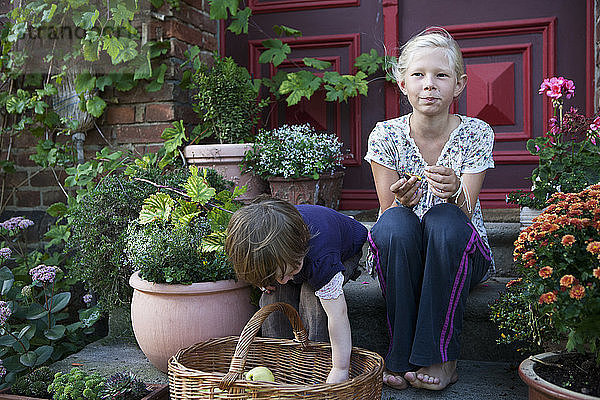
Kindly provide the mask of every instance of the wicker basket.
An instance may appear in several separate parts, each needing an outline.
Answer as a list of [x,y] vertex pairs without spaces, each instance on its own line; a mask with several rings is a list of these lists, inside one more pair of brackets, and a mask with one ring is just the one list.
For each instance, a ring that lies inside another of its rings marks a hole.
[[[324,384],[331,368],[331,346],[327,343],[309,342],[301,321],[295,309],[286,303],[275,303],[262,308],[252,317],[243,330],[239,338],[235,336],[209,340],[181,350],[169,360],[168,366],[170,397],[175,400],[184,399],[316,399],[322,400],[337,399],[352,399],[361,400],[381,398],[382,388],[383,358],[376,353],[354,347],[351,353],[350,380],[337,384]],[[255,337],[263,322],[269,314],[278,310],[284,312],[292,324],[295,340],[262,338]],[[273,372],[276,383],[241,380],[243,372],[257,366],[265,366]]]

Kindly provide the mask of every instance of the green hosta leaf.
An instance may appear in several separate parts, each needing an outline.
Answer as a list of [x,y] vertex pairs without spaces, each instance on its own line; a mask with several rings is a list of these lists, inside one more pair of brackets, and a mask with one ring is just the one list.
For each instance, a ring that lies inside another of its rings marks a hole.
[[43,345],[34,350],[34,352],[37,356],[37,361],[36,359],[35,365],[38,366],[44,363],[45,362],[52,356],[54,349],[52,346],[47,345]]
[[56,325],[56,326],[50,329],[44,330],[44,336],[50,340],[58,340],[65,336],[64,335],[67,328],[63,325]]
[[48,308],[51,305],[50,313],[56,313],[64,309],[68,304],[70,300],[71,296],[71,292],[62,292],[53,296],[47,304]]
[[13,343],[12,348],[15,352],[22,354],[26,352],[30,349],[30,344],[29,340],[25,337],[23,337]]
[[8,267],[4,266],[1,268],[0,269],[0,280],[4,281],[9,280],[14,280],[14,276],[12,272]]
[[203,205],[207,203],[211,198],[213,198],[216,192],[214,188],[210,187],[207,183],[205,177],[200,177],[198,174],[198,168],[195,166],[190,166],[190,171],[192,174],[184,185],[187,195],[190,196],[192,202],[193,201],[199,203]]
[[249,18],[252,12],[252,11],[248,6],[242,10],[238,12],[235,16],[233,16],[230,24],[227,29],[234,33],[238,35],[242,33],[247,34],[248,32],[248,24]]
[[167,222],[169,219],[174,206],[174,201],[168,194],[162,193],[157,193],[148,197],[144,202],[139,217],[139,222],[142,224],[150,223],[156,220],[161,220]]
[[214,232],[209,235],[205,236],[201,241],[200,248],[202,252],[222,252],[224,249],[224,245],[226,237],[226,232],[222,231],[223,232]]
[[280,65],[287,57],[287,55],[291,53],[291,49],[288,44],[284,44],[281,40],[277,39],[268,39],[261,42],[268,50],[263,51],[259,58],[259,63],[271,63],[275,66]]
[[75,89],[78,94],[85,93],[93,91],[96,87],[96,77],[92,76],[88,70],[77,75],[75,82]]
[[86,101],[86,109],[89,113],[95,117],[100,117],[104,111],[107,105],[105,101],[101,98],[100,97],[95,95],[93,97]]
[[300,37],[302,36],[302,32],[296,29],[282,25],[274,25],[273,27],[273,31],[279,36],[287,36]]
[[210,8],[209,14],[211,19],[228,19],[228,9],[232,16],[233,15],[237,14],[238,10],[239,0],[209,0]]
[[1,287],[2,285],[0,292],[1,295],[5,295],[9,292],[13,285],[14,281],[14,279],[3,280]]
[[379,55],[375,49],[371,49],[369,53],[364,53],[358,56],[355,60],[355,67],[366,73],[367,75],[371,75],[375,73],[384,62],[384,57],[379,56]]
[[21,363],[27,367],[33,367],[36,363],[38,357],[36,353],[32,351],[28,351],[20,356],[19,360]]
[[319,60],[314,58],[303,58],[303,62],[306,66],[315,68],[316,69],[320,70],[324,70],[330,67],[331,67],[331,63],[326,61]]

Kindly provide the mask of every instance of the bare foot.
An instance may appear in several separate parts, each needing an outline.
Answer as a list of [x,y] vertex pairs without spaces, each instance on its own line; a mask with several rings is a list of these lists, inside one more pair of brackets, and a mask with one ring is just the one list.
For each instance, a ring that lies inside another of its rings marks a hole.
[[396,374],[386,369],[383,373],[383,383],[388,386],[392,388],[397,390],[401,390],[405,389],[409,386],[406,381],[402,376],[402,374]]
[[430,390],[442,390],[450,384],[454,383],[458,380],[458,376],[456,368],[456,361],[449,361],[444,363],[431,365],[432,366],[421,368],[415,372],[408,372],[404,374],[405,380],[412,386],[418,388],[422,388]]

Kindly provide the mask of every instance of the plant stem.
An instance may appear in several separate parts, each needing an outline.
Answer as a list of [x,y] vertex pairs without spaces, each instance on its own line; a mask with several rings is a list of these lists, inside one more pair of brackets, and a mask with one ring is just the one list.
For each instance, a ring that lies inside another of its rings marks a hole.
[[15,339],[22,347],[24,352],[27,351],[27,350],[24,345],[22,341],[16,336],[11,332],[7,330],[7,333]]

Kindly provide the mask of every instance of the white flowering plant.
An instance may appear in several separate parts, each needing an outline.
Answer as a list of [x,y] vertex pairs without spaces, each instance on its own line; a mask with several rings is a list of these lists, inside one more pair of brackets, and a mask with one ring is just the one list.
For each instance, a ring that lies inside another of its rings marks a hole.
[[70,286],[74,283],[66,277],[62,269],[56,266],[57,259],[43,254],[36,250],[28,252],[25,240],[27,230],[35,224],[32,220],[18,216],[0,223],[0,236],[2,240],[0,244],[0,389],[12,385],[18,377],[43,365],[48,364],[76,351],[83,345],[93,339],[94,324],[100,317],[100,313],[96,305],[87,304],[92,301],[87,294],[82,301],[88,305],[78,309],[72,304]]
[[319,132],[308,124],[299,124],[297,125],[287,125],[271,130],[261,130],[256,138],[253,148],[246,153],[242,165],[242,171],[250,172],[265,179],[271,177],[296,178],[310,177],[318,180],[320,175],[331,174],[341,167],[343,157],[342,144],[334,133]]

